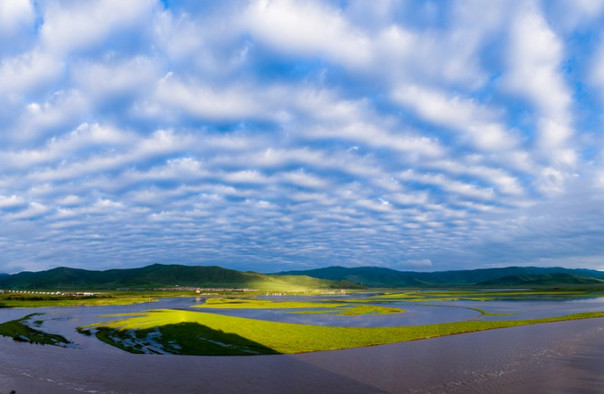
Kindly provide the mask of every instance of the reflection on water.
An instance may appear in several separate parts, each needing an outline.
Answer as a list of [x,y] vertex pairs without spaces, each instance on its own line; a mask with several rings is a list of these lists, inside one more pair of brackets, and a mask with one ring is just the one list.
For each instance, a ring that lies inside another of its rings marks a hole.
[[495,316],[484,316],[483,319],[488,320],[514,320],[552,317],[576,313],[604,311],[604,296],[597,298],[582,299],[551,301],[451,301],[438,304],[448,305],[458,307],[467,307],[480,308],[490,313],[505,313],[511,315]]
[[401,302],[387,305],[405,310],[405,313],[377,315],[364,315],[348,316],[324,313],[310,314],[291,313],[300,309],[224,309],[214,308],[210,309],[196,308],[196,310],[233,316],[292,323],[332,326],[368,327],[403,326],[444,323],[469,319],[477,315],[476,311],[460,308],[451,308],[444,306],[427,306],[416,303],[407,303]]
[[[39,392],[55,393],[76,392],[114,393],[131,392],[285,392],[344,392],[351,393],[396,392],[478,392],[541,391],[553,383],[569,385],[571,391],[591,392],[591,388],[604,386],[603,377],[599,372],[604,368],[604,325],[600,319],[521,327],[366,348],[296,355],[238,357],[210,357],[130,354],[75,331],[75,327],[109,319],[102,315],[141,312],[149,309],[178,308],[277,321],[313,324],[349,326],[388,326],[426,324],[472,319],[504,319],[544,317],[572,313],[604,310],[604,299],[557,301],[449,301],[429,304],[401,302],[389,304],[407,310],[403,314],[348,316],[321,314],[290,314],[291,310],[239,310],[191,308],[204,300],[199,298],[167,298],[155,303],[118,306],[64,307],[0,309],[0,322],[17,319],[31,313],[42,313],[42,330],[62,335],[76,344],[76,350],[19,343],[0,337],[0,393],[16,389],[18,393]],[[466,308],[480,308],[490,312],[516,314],[509,316],[480,316],[479,312]],[[569,374],[562,382],[553,378]]]
[[[142,312],[151,309],[184,309],[257,319],[293,323],[335,326],[376,327],[422,325],[461,321],[472,319],[497,320],[538,318],[557,316],[574,313],[597,311],[604,311],[604,298],[585,299],[561,301],[443,301],[427,303],[409,302],[394,302],[387,305],[406,310],[396,314],[347,316],[332,314],[302,314],[292,313],[300,309],[223,309],[215,308],[207,309],[194,307],[203,303],[205,299],[198,297],[187,297],[183,298],[164,298],[157,302],[128,305],[73,307],[19,308],[0,308],[0,323],[20,318],[30,313],[43,313],[35,319],[43,321],[41,328],[45,331],[62,335],[82,349],[94,349],[111,352],[117,350],[97,340],[77,333],[76,327],[110,319],[107,315]],[[504,313],[510,315],[492,316],[483,316],[477,311],[468,308],[479,308],[491,313]],[[321,301],[334,298],[316,296],[305,300]],[[281,297],[280,300],[300,300],[300,297]]]

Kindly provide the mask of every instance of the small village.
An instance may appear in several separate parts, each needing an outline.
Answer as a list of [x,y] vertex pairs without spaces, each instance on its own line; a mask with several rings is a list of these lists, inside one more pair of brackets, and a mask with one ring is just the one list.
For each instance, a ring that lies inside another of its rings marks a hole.
[[50,291],[42,291],[20,290],[14,290],[0,289],[0,294],[12,294],[35,295],[52,295],[56,296],[77,297],[87,297],[98,296],[102,293],[94,292],[72,292]]

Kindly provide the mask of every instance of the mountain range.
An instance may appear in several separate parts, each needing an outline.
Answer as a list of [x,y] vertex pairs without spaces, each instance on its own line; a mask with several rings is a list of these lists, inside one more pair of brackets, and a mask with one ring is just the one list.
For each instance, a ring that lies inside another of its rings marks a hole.
[[215,266],[195,266],[155,264],[141,268],[125,269],[114,269],[103,271],[96,271],[63,267],[37,272],[23,272],[11,275],[0,276],[0,289],[102,289],[135,288],[147,289],[152,288],[193,287],[228,288],[249,288],[265,290],[303,291],[307,289],[326,288],[362,288],[360,285],[344,281],[314,278],[303,275],[290,276],[286,275],[270,275],[253,272],[243,272]]
[[352,268],[336,266],[300,271],[293,271],[279,272],[278,275],[303,275],[322,279],[335,280],[343,280],[373,288],[426,287],[465,286],[516,286],[529,285],[582,284],[604,284],[604,272],[595,270],[583,269],[570,269],[558,267],[543,268],[539,267],[513,267],[447,271],[428,272],[398,271],[393,269],[378,267],[360,267]]
[[290,271],[266,274],[249,271],[244,272],[215,266],[195,266],[155,264],[140,268],[99,271],[61,267],[39,272],[23,272],[11,275],[0,274],[0,289],[70,289],[163,288],[170,287],[252,288],[266,290],[300,291],[310,289],[324,289],[345,288],[350,289],[371,288],[440,287],[463,286],[506,287],[529,286],[585,285],[604,285],[604,272],[595,270],[581,269],[526,267],[513,267],[431,272],[398,271],[393,269],[377,267],[360,267],[352,268],[336,266],[300,271]]

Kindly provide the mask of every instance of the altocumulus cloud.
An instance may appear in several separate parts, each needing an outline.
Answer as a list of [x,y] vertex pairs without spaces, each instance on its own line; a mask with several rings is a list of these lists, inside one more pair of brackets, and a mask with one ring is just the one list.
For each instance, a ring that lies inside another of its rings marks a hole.
[[604,269],[604,144],[601,113],[604,102],[604,1],[520,1],[453,1],[440,4],[421,1],[321,1],[261,0],[209,2],[158,0],[52,1],[16,0],[0,3],[0,272],[44,269],[62,265],[95,269],[141,266],[152,263],[213,264],[264,272],[329,265],[374,265],[405,269],[443,270],[511,265],[556,265]]

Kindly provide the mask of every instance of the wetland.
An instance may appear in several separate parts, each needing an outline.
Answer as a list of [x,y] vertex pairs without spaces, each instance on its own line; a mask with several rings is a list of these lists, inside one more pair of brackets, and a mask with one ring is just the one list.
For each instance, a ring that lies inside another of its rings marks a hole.
[[[0,308],[0,334],[9,335],[0,339],[3,350],[0,363],[0,392],[36,387],[42,383],[58,392],[89,390],[101,392],[160,392],[159,386],[124,389],[122,378],[112,377],[115,387],[68,361],[64,369],[52,360],[78,359],[112,371],[111,365],[123,365],[134,361],[153,376],[162,376],[178,364],[205,365],[215,359],[212,369],[217,376],[232,368],[246,368],[245,376],[255,370],[262,375],[247,380],[279,388],[280,382],[269,381],[296,374],[315,376],[314,385],[341,383],[336,392],[348,388],[352,392],[405,392],[413,387],[422,392],[455,376],[420,382],[418,378],[402,381],[396,377],[411,368],[421,375],[426,375],[425,365],[412,362],[433,353],[436,372],[466,352],[473,359],[489,358],[494,367],[506,368],[515,363],[551,364],[554,356],[577,356],[580,346],[592,352],[595,348],[586,344],[603,342],[604,298],[597,292],[568,292],[563,296],[549,292],[529,290],[515,291],[422,291],[357,293],[344,296],[328,295],[299,296],[232,295],[173,297],[161,297],[138,294],[129,305],[118,301],[120,295],[100,306],[98,299],[87,305]],[[50,338],[62,338],[61,347],[18,342],[11,339],[25,334],[2,330],[16,325],[43,333]],[[517,354],[503,357],[495,351],[497,347],[514,346],[518,343],[535,344],[543,339],[544,332],[556,332],[550,343],[528,355],[519,349]],[[359,376],[354,379],[354,372],[369,356],[377,359]],[[483,349],[472,344],[484,337],[492,337],[494,342]],[[208,371],[196,375],[197,382],[209,382]],[[434,343],[441,343],[442,360],[435,355]],[[235,392],[235,386],[225,387],[217,392]],[[582,374],[589,373],[591,363],[578,370]],[[71,368],[79,369],[82,377],[75,377]],[[270,365],[283,372],[270,374]],[[381,383],[366,377],[383,376]],[[470,359],[456,362],[464,365],[474,363]],[[135,378],[140,373],[124,367]],[[361,358],[352,362],[348,357],[352,354]],[[383,360],[391,360],[392,364],[385,368]],[[465,348],[449,343],[468,343]],[[337,367],[324,360],[335,359]],[[184,390],[192,382],[180,383]],[[395,390],[392,385],[395,380],[400,387]]]

